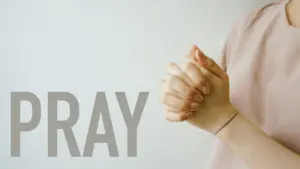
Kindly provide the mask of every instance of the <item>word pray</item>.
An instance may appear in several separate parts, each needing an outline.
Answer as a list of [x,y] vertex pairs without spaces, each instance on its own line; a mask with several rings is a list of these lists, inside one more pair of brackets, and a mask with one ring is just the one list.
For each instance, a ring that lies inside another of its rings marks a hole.
[[[63,130],[68,146],[70,153],[72,157],[90,157],[92,156],[95,143],[107,143],[110,156],[113,157],[118,157],[119,155],[114,132],[107,101],[106,96],[104,92],[97,92],[88,131],[83,153],[82,156],[78,146],[72,128],[77,122],[79,118],[79,103],[75,96],[68,92],[48,92],[48,157],[57,157],[57,145],[58,140],[57,136],[58,130]],[[20,138],[21,132],[26,132],[34,130],[39,125],[41,118],[41,104],[39,99],[35,94],[28,92],[11,92],[11,156],[16,157],[20,157]],[[149,93],[147,92],[140,92],[137,101],[134,111],[131,114],[125,93],[126,92],[115,92],[127,129],[128,142],[127,147],[129,157],[137,157],[137,130]],[[32,107],[32,118],[27,122],[21,122],[20,112],[21,114],[21,101],[26,101],[30,103]],[[69,103],[70,114],[67,120],[58,120],[58,101],[63,101]],[[97,134],[98,124],[101,114],[105,132],[104,134]]]

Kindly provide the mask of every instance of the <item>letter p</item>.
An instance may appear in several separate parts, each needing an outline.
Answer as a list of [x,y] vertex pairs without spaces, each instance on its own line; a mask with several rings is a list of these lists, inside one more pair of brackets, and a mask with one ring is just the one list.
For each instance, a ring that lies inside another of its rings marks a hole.
[[[20,137],[21,131],[30,131],[36,128],[39,124],[41,117],[41,105],[39,100],[37,96],[31,93],[27,92],[12,92],[11,95],[11,156],[14,157],[20,157]],[[31,103],[32,109],[32,117],[30,121],[28,122],[21,122],[21,114],[20,116],[21,110],[21,101],[27,101]]]

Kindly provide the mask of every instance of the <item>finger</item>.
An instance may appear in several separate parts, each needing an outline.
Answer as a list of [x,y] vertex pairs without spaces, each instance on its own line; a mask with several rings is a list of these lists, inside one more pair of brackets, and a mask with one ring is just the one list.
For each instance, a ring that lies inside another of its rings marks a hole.
[[165,117],[168,121],[175,122],[182,122],[188,119],[189,115],[188,113],[180,113],[168,110],[169,111],[165,111]]
[[195,87],[196,85],[191,86],[181,79],[179,77],[170,75],[167,80],[164,86],[164,90],[169,93],[171,93],[175,95],[184,100],[191,100],[196,101],[200,103],[203,101],[203,97],[201,91],[197,90]]
[[167,78],[166,83],[166,88],[169,88],[167,89],[173,91],[173,90],[179,93],[182,97],[186,97],[189,93],[191,88],[189,84],[188,84],[177,76],[171,75],[170,74]]
[[[204,101],[204,98],[200,92],[195,90],[194,92],[188,92],[190,93],[186,96],[182,96],[184,95],[178,92],[173,90],[171,90],[170,86],[169,88],[166,82],[162,82],[163,84],[161,85],[163,89],[162,88],[163,92],[163,93],[160,97],[160,103],[162,103],[163,105],[164,95],[166,93],[168,93],[173,95],[182,100],[184,100],[196,102],[200,104],[201,103]],[[164,81],[163,79],[162,81]]]
[[176,95],[172,93],[164,93],[162,102],[164,105],[176,110],[181,110],[184,106],[184,101],[181,99],[183,98],[181,98]]
[[163,92],[162,96],[161,94],[160,102],[163,103],[164,92],[165,93],[172,93],[179,96],[180,98],[180,94],[177,92],[171,89],[168,85],[166,81],[167,80],[162,79],[161,78],[159,82],[160,86],[160,87]]
[[[167,92],[174,92],[176,91],[172,90],[167,81],[168,80],[162,79],[160,79],[160,83],[159,81],[160,85],[160,86],[162,90],[162,91]],[[169,74],[167,78],[169,78],[170,75]]]
[[196,45],[193,45],[188,54],[186,57],[186,59],[191,60],[196,60],[196,58],[195,53],[198,48]]
[[191,86],[194,86],[194,83],[193,82],[178,65],[172,62],[168,65],[168,72],[173,75],[177,76],[183,80],[184,81]]
[[187,62],[185,65],[185,72],[193,81],[196,84],[196,88],[201,91],[204,93],[202,94],[208,94],[209,92],[209,86],[207,81],[206,78],[201,71],[195,64],[191,62]]
[[193,111],[196,109],[200,106],[200,103],[193,100],[184,100],[181,98],[171,93],[164,93],[163,99],[162,101],[164,105],[172,109],[173,110],[181,110],[186,111],[184,110]]
[[[212,59],[208,57],[199,49],[197,45],[193,45],[193,46],[189,53],[187,58],[189,58],[189,62],[190,61],[194,63],[199,63],[195,65],[197,65],[197,66],[201,65],[200,67],[203,65],[201,64],[205,64],[205,62],[203,63],[200,61],[203,60],[203,57],[206,57],[212,60],[213,61]],[[206,66],[205,68],[207,69],[205,69],[202,67],[201,69],[203,73],[207,75],[213,74],[215,73],[210,70],[209,71],[211,72],[207,72],[208,68]],[[227,78],[227,75],[224,71],[225,75],[222,80]],[[219,79],[220,77],[216,75]]]
[[[165,93],[169,93],[172,94],[181,99],[182,98],[182,94],[179,93],[179,92],[172,90],[166,81],[166,80],[161,79],[160,82],[160,86],[163,92],[163,93],[160,97],[160,103],[164,104],[163,103]],[[198,99],[199,101],[199,96]],[[201,101],[204,99],[200,100]]]
[[187,120],[188,118],[193,116],[196,113],[192,111],[190,111],[180,110],[172,108],[171,107],[165,106],[164,108],[165,116],[167,120],[175,122],[179,122]]
[[166,111],[179,112],[182,110],[177,108],[176,108],[164,105],[164,110]]
[[200,64],[202,66],[210,71],[218,77],[225,81],[227,81],[228,80],[227,75],[220,67],[220,66],[216,64],[216,62],[212,59],[208,57],[199,49],[195,51],[196,58],[197,60]]
[[200,65],[198,61],[189,61],[189,62],[194,64],[201,72],[204,76],[209,77],[214,76],[218,78],[220,77],[218,77],[212,73],[212,72],[205,68]]
[[169,84],[168,84],[166,80],[162,79],[160,81],[160,86],[163,92],[172,93],[173,93],[179,96],[180,97],[182,97],[182,94],[177,91],[173,90]]

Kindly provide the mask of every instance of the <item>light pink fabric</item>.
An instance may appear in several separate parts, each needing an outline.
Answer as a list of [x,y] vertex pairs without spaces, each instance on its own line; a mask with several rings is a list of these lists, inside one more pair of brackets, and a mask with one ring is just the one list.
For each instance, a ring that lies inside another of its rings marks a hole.
[[[230,34],[224,50],[224,54],[221,60],[221,64],[224,69],[229,74],[231,84],[230,88],[232,102],[248,119],[261,128],[270,136],[288,148],[300,154],[300,29],[292,26],[288,22],[285,8],[288,1],[284,1],[267,5],[253,12],[245,19],[235,25]],[[241,159],[235,156],[227,146],[219,140],[217,140],[208,169],[248,169]]]

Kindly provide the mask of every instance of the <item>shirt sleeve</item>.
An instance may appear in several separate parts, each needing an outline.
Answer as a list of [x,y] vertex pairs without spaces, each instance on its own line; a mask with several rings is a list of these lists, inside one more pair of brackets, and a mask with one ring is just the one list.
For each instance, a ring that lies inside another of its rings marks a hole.
[[237,39],[239,32],[238,34],[239,24],[237,21],[232,27],[226,39],[222,49],[220,57],[218,62],[223,71],[227,72],[227,66],[228,66],[231,53],[232,47]]
[[236,20],[231,28],[227,37],[224,46],[223,44],[223,49],[219,58],[219,64],[222,69],[226,72],[227,72],[228,68],[229,63],[230,65],[230,60],[233,60],[232,55],[239,41],[239,40],[247,30],[249,28],[256,23],[256,20],[264,13],[267,8],[277,4],[280,4],[278,3],[270,3],[262,7],[252,11],[249,13],[245,15],[243,15]]
[[236,20],[231,28],[223,46],[222,53],[221,51],[221,55],[219,58],[219,64],[223,71],[227,72],[227,69],[230,62],[231,56],[234,52],[233,53],[234,48],[245,30],[249,25],[253,18],[253,13],[255,12],[253,12],[249,14],[251,15],[247,15]]

